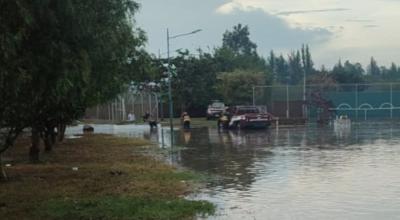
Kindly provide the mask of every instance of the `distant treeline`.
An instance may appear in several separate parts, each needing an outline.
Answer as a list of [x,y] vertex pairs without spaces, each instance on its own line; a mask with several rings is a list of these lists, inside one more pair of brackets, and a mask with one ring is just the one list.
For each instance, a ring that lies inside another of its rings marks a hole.
[[[172,81],[174,101],[176,108],[187,111],[205,109],[211,100],[220,99],[231,105],[238,104],[250,104],[252,95],[252,87],[259,85],[302,85],[305,75],[307,84],[330,84],[380,82],[392,82],[400,79],[400,70],[394,62],[390,67],[379,66],[373,57],[365,70],[360,63],[343,62],[340,60],[332,69],[328,69],[323,66],[319,69],[315,67],[310,50],[309,45],[302,45],[301,49],[293,51],[287,55],[277,55],[272,50],[266,59],[257,53],[257,45],[251,41],[249,27],[239,24],[223,34],[222,46],[216,48],[211,52],[205,52],[199,49],[195,55],[186,50],[180,50],[177,55],[170,60],[175,67]],[[162,81],[165,69],[153,75],[147,75],[145,81]],[[153,63],[159,66],[166,63],[165,59],[154,58]],[[166,87],[161,91],[166,91]]]
[[357,83],[380,82],[391,82],[400,80],[400,68],[393,62],[390,67],[383,66],[379,66],[376,60],[372,56],[369,65],[365,68],[359,63],[353,63],[347,60],[343,63],[340,59],[336,65],[330,70],[323,66],[319,69],[315,68],[314,67],[308,45],[303,45],[300,51],[298,50],[289,54],[285,60],[284,55],[276,56],[272,50],[268,59],[268,67],[271,71],[274,77],[274,82],[280,84],[285,84],[296,85],[301,83],[305,73],[307,81],[312,82],[316,84],[321,83],[325,83],[325,80],[329,80],[332,83]]

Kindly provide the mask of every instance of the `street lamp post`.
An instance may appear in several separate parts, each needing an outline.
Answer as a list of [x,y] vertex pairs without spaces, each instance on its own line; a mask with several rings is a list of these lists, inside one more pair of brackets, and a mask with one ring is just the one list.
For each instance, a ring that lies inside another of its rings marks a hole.
[[172,36],[170,36],[168,27],[167,29],[167,49],[168,75],[168,88],[169,108],[169,115],[170,131],[170,135],[171,147],[172,147],[174,143],[173,140],[173,106],[172,93],[172,89],[171,85],[172,77],[170,62],[170,40],[173,39],[180,37],[189,35],[197,33],[201,31],[201,29],[198,29],[188,33],[180,34]]
[[306,74],[307,74],[305,69],[303,69],[303,116],[307,121],[307,113],[308,115],[307,111],[306,96]]

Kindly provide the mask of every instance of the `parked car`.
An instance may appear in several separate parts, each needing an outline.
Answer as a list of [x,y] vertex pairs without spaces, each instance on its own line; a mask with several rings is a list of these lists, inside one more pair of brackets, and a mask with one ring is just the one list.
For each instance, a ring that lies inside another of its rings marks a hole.
[[226,107],[224,103],[220,101],[213,101],[213,103],[208,106],[207,113],[207,120],[209,120],[215,118],[219,118],[222,114],[225,111]]
[[231,119],[229,123],[229,128],[268,128],[271,124],[273,117],[270,113],[264,113],[259,110],[256,106],[236,106],[229,109],[230,114],[232,115]]

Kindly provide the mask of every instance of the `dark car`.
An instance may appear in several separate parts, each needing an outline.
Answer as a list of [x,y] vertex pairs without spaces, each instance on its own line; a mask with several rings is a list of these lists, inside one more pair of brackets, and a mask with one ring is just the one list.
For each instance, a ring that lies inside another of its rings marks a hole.
[[268,128],[271,124],[273,117],[270,113],[264,113],[259,110],[256,106],[235,106],[229,110],[232,116],[229,123],[229,127],[232,128]]

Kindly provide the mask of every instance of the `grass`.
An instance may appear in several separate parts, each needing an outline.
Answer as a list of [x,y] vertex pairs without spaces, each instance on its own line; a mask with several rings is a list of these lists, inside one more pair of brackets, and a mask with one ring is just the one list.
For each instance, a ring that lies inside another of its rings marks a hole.
[[188,201],[181,199],[170,200],[160,199],[145,199],[137,198],[115,197],[103,197],[105,198],[94,200],[81,200],[77,201],[67,200],[61,200],[49,201],[46,207],[51,216],[57,219],[139,219],[143,219],[145,215],[146,219],[180,219],[190,217],[199,210],[204,210],[207,212],[212,212],[214,208],[212,205],[206,202],[198,201]]
[[184,199],[184,195],[191,192],[193,183],[200,179],[195,173],[186,171],[178,171],[174,168],[152,157],[143,155],[143,150],[152,151],[147,141],[129,138],[121,138],[108,135],[86,135],[79,139],[70,139],[56,146],[53,153],[41,155],[42,163],[34,165],[26,163],[28,140],[22,138],[5,156],[13,165],[6,168],[11,181],[0,183],[0,219],[187,219],[199,214],[206,215],[213,214],[214,206],[208,202],[200,201],[191,201]]

